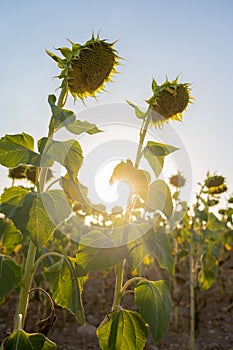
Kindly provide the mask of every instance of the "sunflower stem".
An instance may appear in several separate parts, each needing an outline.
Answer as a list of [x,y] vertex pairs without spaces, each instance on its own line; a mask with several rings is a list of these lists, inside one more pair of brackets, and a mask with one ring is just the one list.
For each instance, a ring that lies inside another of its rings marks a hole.
[[[121,287],[123,286],[123,282],[124,270],[125,260],[122,260],[115,268],[115,274],[116,278],[115,282],[114,301],[113,299],[112,311],[120,307],[120,305],[121,299],[124,293],[125,287]],[[142,154],[142,150],[145,138],[150,121],[150,117],[149,108],[145,115],[140,131],[139,141],[136,158],[135,165],[138,168]],[[134,206],[132,202],[132,200],[128,205],[125,216],[125,223],[129,222],[131,214],[131,212]],[[127,241],[123,243],[127,244]]]
[[135,166],[137,168],[138,168],[140,161],[140,160],[142,156],[142,150],[145,138],[147,131],[151,118],[149,111],[149,109],[148,109],[145,115],[145,117],[142,124],[140,131],[140,136],[138,148],[136,157]]
[[[21,283],[19,299],[15,316],[14,323],[14,330],[18,329],[19,325],[22,329],[24,327],[28,306],[29,294],[31,287],[34,271],[34,265],[37,249],[37,248],[30,239],[25,265],[23,278]],[[47,172],[47,168],[42,167],[39,180],[37,184],[37,192],[40,193],[44,190],[44,186],[46,181]],[[67,93],[67,88],[63,86],[58,100],[58,106],[62,108],[65,104]],[[52,138],[54,133],[54,127],[49,129],[48,137]]]

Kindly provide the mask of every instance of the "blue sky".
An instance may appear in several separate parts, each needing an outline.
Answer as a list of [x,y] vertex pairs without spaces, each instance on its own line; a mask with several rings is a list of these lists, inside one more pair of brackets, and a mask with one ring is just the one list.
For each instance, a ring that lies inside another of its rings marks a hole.
[[[151,96],[151,81],[153,76],[160,84],[164,81],[166,74],[171,80],[179,74],[182,81],[192,82],[192,94],[195,98],[194,103],[185,114],[182,124],[171,123],[182,140],[191,161],[194,182],[202,181],[208,170],[226,176],[229,187],[232,191],[233,167],[231,156],[233,148],[232,128],[233,124],[232,106],[233,56],[232,38],[233,34],[233,2],[229,0],[184,1],[180,0],[109,1],[105,0],[76,1],[72,0],[8,1],[1,0],[0,5],[0,43],[1,47],[0,64],[0,86],[1,130],[0,135],[27,132],[37,139],[46,135],[49,116],[49,108],[47,102],[48,94],[54,93],[60,82],[52,78],[59,73],[56,65],[45,53],[46,48],[53,51],[55,47],[68,46],[67,38],[79,43],[83,43],[90,38],[92,31],[96,33],[101,29],[100,36],[111,41],[119,40],[116,45],[119,55],[125,58],[124,65],[119,68],[120,74],[115,77],[115,82],[107,87],[109,93],[100,95],[97,102],[88,98],[86,102],[88,108],[107,103],[124,103],[125,98],[145,107],[145,100]],[[74,107],[71,98],[68,106],[77,112],[86,108],[80,101]],[[0,169],[0,187],[5,183],[5,171]]]

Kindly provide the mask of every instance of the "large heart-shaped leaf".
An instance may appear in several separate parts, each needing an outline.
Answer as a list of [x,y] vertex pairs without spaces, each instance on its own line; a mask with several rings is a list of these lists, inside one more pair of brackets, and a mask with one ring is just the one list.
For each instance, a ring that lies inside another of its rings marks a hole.
[[56,161],[66,168],[68,173],[71,178],[76,178],[76,177],[81,166],[83,161],[82,150],[80,144],[76,140],[60,141],[55,141],[51,139],[47,138],[42,138],[38,143],[39,150],[42,154],[42,162],[43,160],[47,161],[48,159]]
[[84,235],[83,235],[80,241],[80,249],[76,257],[76,267],[77,275],[80,276],[84,275],[90,272],[99,271],[104,269],[108,269],[116,265],[125,258],[125,249],[122,247],[117,247],[112,239],[108,235],[108,234],[99,230],[94,230]]
[[56,344],[44,336],[43,334],[39,333],[33,333],[29,334],[22,330],[17,330],[14,332],[8,337],[4,340],[2,346],[1,345],[1,350],[55,350],[56,348]]
[[118,350],[123,349],[142,350],[145,344],[147,336],[147,327],[140,315],[136,312],[122,309],[108,314],[105,319],[98,328],[97,333],[98,338],[100,346],[102,350]]
[[71,259],[70,260],[70,266],[65,258],[64,258],[44,270],[43,274],[44,276],[50,284],[53,297],[54,301],[59,305],[66,308],[74,314],[75,314],[77,319],[81,324],[85,324],[84,312],[81,299],[82,285],[82,279],[75,278],[73,267]]
[[165,334],[167,330],[170,320],[171,310],[170,287],[169,283],[166,281],[147,281],[143,280],[145,281],[140,282],[135,289],[135,302],[143,319],[150,327],[151,332],[155,343],[157,343]]
[[13,168],[21,164],[29,164],[37,166],[40,164],[40,155],[34,152],[34,141],[33,137],[25,133],[21,133],[23,134],[6,135],[0,139],[0,164],[4,166],[9,168]]
[[17,264],[12,258],[5,255],[0,255],[0,300],[6,296],[19,285],[22,279],[22,267]]
[[157,180],[152,183],[149,186],[148,196],[146,204],[145,209],[146,210],[150,212],[154,212],[158,210],[160,211],[168,218],[170,217],[173,211],[173,206],[171,193],[169,188],[167,184],[162,180]]
[[59,190],[53,190],[39,194],[25,190],[19,187],[13,187],[4,191],[4,192],[1,198],[1,210],[7,217],[11,218],[17,228],[25,235],[30,237],[34,243],[39,249],[48,241],[56,226],[69,216],[71,210],[65,198],[63,191]]

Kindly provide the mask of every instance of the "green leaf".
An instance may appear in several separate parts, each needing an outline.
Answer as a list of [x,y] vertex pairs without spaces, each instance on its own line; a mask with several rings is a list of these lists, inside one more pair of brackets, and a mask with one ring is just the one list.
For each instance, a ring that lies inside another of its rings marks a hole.
[[175,151],[179,150],[180,149],[171,145],[165,144],[163,144],[158,142],[148,141],[147,144],[148,145],[144,148],[151,152],[154,156],[166,156]]
[[87,133],[91,135],[94,134],[101,132],[103,131],[99,129],[98,130],[97,126],[86,121],[75,120],[73,123],[66,126],[66,129],[70,132],[76,135],[79,135],[83,133]]
[[171,310],[170,287],[169,282],[161,280],[159,281],[143,281],[139,283],[135,289],[135,302],[143,319],[150,327],[151,332],[155,343],[157,343],[165,334],[167,330],[170,320]]
[[3,250],[5,254],[11,254],[16,246],[21,242],[21,237],[22,239],[20,232],[17,230],[12,221],[4,219],[0,219],[0,231],[1,245]]
[[56,141],[49,139],[44,138],[39,145],[41,146],[40,151],[43,150],[43,158],[52,160],[56,161],[65,167],[70,177],[74,179],[77,175],[83,161],[82,150],[80,144],[76,140],[60,141]]
[[148,197],[146,205],[145,210],[152,212],[159,210],[160,211],[168,218],[172,215],[173,210],[173,206],[171,194],[170,190],[167,184],[162,180],[157,180],[150,184],[149,186]]
[[56,97],[53,95],[49,95],[48,100],[49,103],[51,108],[52,113],[52,117],[54,121],[54,129],[57,130],[63,127],[67,127],[67,126],[75,121],[76,117],[75,113],[72,111],[61,108],[56,105]]
[[125,310],[122,309],[108,314],[97,330],[97,334],[100,346],[102,350],[118,350],[123,349],[138,350],[142,350],[146,342],[147,336],[147,329],[146,325],[139,314],[137,312]]
[[125,255],[125,251],[123,247],[116,247],[114,242],[106,233],[99,230],[94,230],[81,237],[80,243],[80,249],[76,257],[76,271],[78,276],[84,275],[90,272],[99,271],[110,268],[114,266],[124,259]]
[[28,222],[27,223],[26,228],[36,246],[41,249],[43,245],[47,242],[54,230],[56,226],[66,219],[70,214],[71,210],[64,196],[63,191],[59,190],[50,190],[52,191],[42,193],[34,198],[33,202],[30,209]]
[[213,213],[209,213],[208,216],[207,227],[208,229],[216,232],[217,230],[220,234],[221,231],[223,233],[228,231],[229,229],[226,222],[222,221],[219,220]]
[[147,160],[150,165],[156,176],[157,177],[161,174],[164,164],[164,156],[157,156],[155,157],[148,149],[144,149],[144,156]]
[[166,233],[161,229],[157,229],[153,231],[153,240],[149,239],[146,243],[149,250],[151,251],[158,261],[161,268],[166,268],[172,277],[174,276],[174,260],[172,255],[172,251],[169,239]]
[[67,177],[69,176],[64,176],[66,177],[61,177],[60,183],[63,189],[66,196],[69,200],[76,201],[82,204],[83,204],[84,208],[86,206],[90,206],[90,202],[88,198],[87,197],[88,190],[87,187],[83,186],[77,179],[78,178],[72,179],[72,180]]
[[62,190],[54,190],[38,194],[34,192],[29,192],[19,187],[13,187],[5,190],[1,198],[2,202],[1,207],[3,213],[12,220],[17,228],[26,236],[30,236],[35,245],[40,249],[48,240],[53,232],[56,226],[68,217],[71,212]]
[[25,199],[28,194],[29,196],[29,191],[21,187],[18,187],[14,186],[9,188],[4,191],[1,197],[1,212],[3,213],[14,222],[15,226],[23,233],[23,231],[27,222],[28,217],[27,212],[28,208],[26,207],[25,206]]
[[79,281],[75,278],[74,271],[71,264],[72,263],[70,259],[70,266],[67,265],[67,261],[64,259],[62,259],[48,268],[46,268],[43,274],[46,279],[50,284],[53,296],[53,300],[62,307],[67,309],[71,312],[76,315],[77,320],[82,324],[85,324],[84,313],[81,298],[81,278]]
[[154,172],[157,178],[159,176],[163,168],[164,162],[164,157],[177,150],[179,149],[175,147],[170,145],[164,144],[158,142],[148,141],[147,146],[146,146],[143,151],[145,159],[146,158]]
[[161,268],[166,269],[172,277],[174,274],[174,259],[173,259],[171,247],[169,239],[167,235],[163,230],[159,228],[152,228],[146,232],[142,237],[127,246],[129,253],[127,259],[128,264],[132,270],[136,268],[144,259],[148,255],[153,254],[157,260]]
[[22,269],[12,258],[5,255],[0,255],[0,299],[4,298],[6,296],[19,285],[22,279]]
[[213,257],[211,253],[208,252],[208,253],[203,254],[202,261],[202,268],[198,276],[198,280],[202,291],[208,290],[216,280],[216,278],[218,274],[218,261]]
[[144,119],[145,113],[146,112],[141,111],[138,106],[137,106],[131,102],[127,100],[126,101],[130,106],[134,108],[135,113],[136,117],[140,119]]
[[23,134],[6,135],[0,139],[0,164],[4,166],[9,168],[13,168],[21,164],[29,164],[37,166],[40,164],[40,155],[34,152],[34,140],[29,134],[21,133]]
[[4,340],[2,346],[1,350],[55,350],[56,348],[56,344],[44,336],[43,334],[39,333],[33,333],[29,334],[22,330],[17,330],[14,332],[8,337]]

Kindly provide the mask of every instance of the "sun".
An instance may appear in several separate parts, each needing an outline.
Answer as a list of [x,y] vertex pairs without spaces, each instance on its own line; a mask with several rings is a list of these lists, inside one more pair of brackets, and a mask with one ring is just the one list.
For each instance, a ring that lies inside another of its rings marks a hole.
[[95,191],[102,203],[106,205],[107,209],[109,209],[114,206],[126,207],[131,189],[129,184],[125,181],[121,182],[116,182],[112,185],[110,185],[110,179],[112,175],[114,169],[119,162],[119,159],[113,159],[107,161],[100,166],[97,170],[95,176]]

